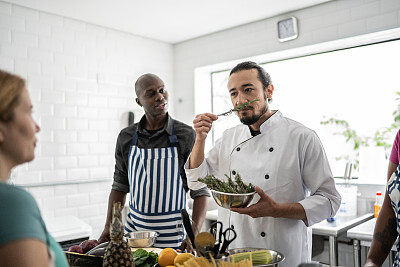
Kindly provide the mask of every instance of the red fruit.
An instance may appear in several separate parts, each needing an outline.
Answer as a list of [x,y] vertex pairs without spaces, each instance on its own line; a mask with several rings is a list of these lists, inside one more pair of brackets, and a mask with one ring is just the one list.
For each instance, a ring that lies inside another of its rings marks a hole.
[[79,245],[83,250],[84,253],[86,253],[90,250],[100,244],[98,242],[97,240],[86,240],[84,241]]
[[72,246],[68,249],[68,252],[74,252],[82,254],[84,253],[82,248],[80,246],[76,245]]

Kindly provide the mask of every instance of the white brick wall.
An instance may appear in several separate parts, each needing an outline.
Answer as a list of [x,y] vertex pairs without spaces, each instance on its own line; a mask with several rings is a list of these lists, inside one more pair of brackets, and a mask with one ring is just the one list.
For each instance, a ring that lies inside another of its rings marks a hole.
[[[76,216],[93,226],[93,238],[97,238],[102,230],[104,225],[114,166],[114,149],[117,136],[120,130],[125,124],[121,122],[122,114],[133,109],[139,109],[135,102],[133,85],[138,76],[147,72],[154,72],[166,81],[170,90],[174,88],[173,83],[173,49],[172,45],[120,32],[90,24],[0,1],[0,68],[18,74],[27,79],[28,86],[34,106],[34,116],[42,129],[38,136],[39,142],[34,161],[16,168],[12,174],[12,179],[16,184],[73,183],[68,185],[58,185],[27,188],[35,197],[44,216],[57,216],[68,214]],[[74,181],[85,181],[80,185]],[[85,183],[99,180],[101,182]]]
[[[190,124],[194,115],[194,71],[197,67],[299,47],[399,27],[400,23],[400,0],[335,0],[324,4],[242,26],[180,43],[174,46],[125,33],[0,1],[0,68],[16,73],[28,79],[28,84],[35,110],[34,115],[41,126],[35,160],[31,163],[20,166],[13,171],[13,180],[20,184],[60,182],[73,182],[77,180],[87,180],[110,179],[102,182],[30,188],[45,216],[75,215],[88,223],[94,228],[93,238],[97,238],[103,228],[114,165],[114,148],[117,135],[124,123],[121,119],[125,111],[139,109],[134,101],[133,83],[138,76],[147,72],[157,73],[165,80],[172,102],[170,106],[171,115]],[[285,43],[278,43],[276,36],[276,21],[287,15],[295,15],[299,21],[300,34],[298,39]]]

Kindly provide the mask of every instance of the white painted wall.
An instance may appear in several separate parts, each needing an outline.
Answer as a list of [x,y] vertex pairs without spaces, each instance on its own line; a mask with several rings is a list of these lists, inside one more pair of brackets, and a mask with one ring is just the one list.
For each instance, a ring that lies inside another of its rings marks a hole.
[[32,187],[27,188],[35,197],[44,216],[58,216],[66,214],[79,217],[93,227],[93,237],[97,238],[104,225],[107,207],[108,195],[110,191],[114,168],[114,151],[117,135],[125,123],[125,112],[139,108],[134,101],[133,83],[142,73],[151,72],[156,73],[163,78],[173,96],[173,45],[144,38],[70,19],[30,9],[0,1],[0,68],[17,74],[27,79],[28,86],[34,107],[34,116],[41,128],[35,160],[14,170],[12,174],[12,181],[18,184],[71,183],[67,185]]
[[[323,4],[274,17],[213,34],[180,43],[174,46],[175,54],[174,68],[175,86],[181,100],[174,99],[175,112],[181,116],[185,122],[191,123],[195,115],[195,106],[203,106],[209,104],[195,102],[194,93],[194,74],[196,68],[227,62],[240,60],[247,58],[321,43],[400,27],[400,1],[396,0],[335,0]],[[299,27],[299,38],[281,44],[277,38],[277,21],[288,16],[293,16],[297,18]],[[234,63],[229,65],[228,69],[235,67]]]
[[[0,1],[0,68],[16,73],[27,78],[37,120],[41,127],[35,161],[15,169],[12,179],[17,184],[41,184],[55,182],[67,182],[72,184],[29,188],[45,216],[68,214],[81,218],[94,228],[93,237],[97,238],[104,224],[108,196],[114,168],[114,148],[117,135],[122,126],[121,118],[126,111],[136,108],[132,84],[141,73],[154,72],[163,78],[170,92],[170,112],[177,118],[190,124],[194,116],[194,72],[196,68],[222,62],[235,60],[368,33],[400,27],[400,0],[336,0],[322,5],[287,14],[297,16],[300,30],[298,39],[285,43],[278,43],[275,23],[284,15],[198,38],[172,46],[167,44],[74,20],[30,9]],[[103,182],[86,183],[99,180]]]

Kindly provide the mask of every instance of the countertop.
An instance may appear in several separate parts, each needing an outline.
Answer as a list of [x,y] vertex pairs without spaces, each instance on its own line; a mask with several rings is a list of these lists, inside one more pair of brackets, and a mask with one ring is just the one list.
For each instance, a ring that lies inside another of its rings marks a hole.
[[[347,231],[347,237],[353,239],[360,240],[362,246],[367,246],[368,248],[371,244],[372,239],[376,221],[375,217],[357,226],[352,228]],[[393,251],[397,251],[396,246],[396,241],[392,248]]]
[[44,218],[45,223],[47,228],[49,232],[57,242],[62,242],[82,238],[88,238],[92,233],[92,227],[83,221],[74,216],[64,215],[65,216],[56,217]]
[[363,214],[365,215],[355,216],[336,216],[336,220],[332,222],[328,222],[327,220],[323,220],[323,221],[312,226],[312,233],[317,235],[332,236],[337,237],[344,233],[348,230],[373,218],[373,213]]
[[352,228],[347,231],[347,237],[354,239],[362,240],[367,241],[372,241],[372,237],[376,221],[375,217],[357,226]]

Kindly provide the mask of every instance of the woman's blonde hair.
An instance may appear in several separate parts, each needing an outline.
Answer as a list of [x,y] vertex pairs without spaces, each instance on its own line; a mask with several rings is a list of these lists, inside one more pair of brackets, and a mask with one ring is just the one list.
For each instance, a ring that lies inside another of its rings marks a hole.
[[19,102],[21,93],[25,87],[25,80],[18,76],[4,71],[0,70],[0,121],[6,122],[12,120],[14,116],[14,111]]

